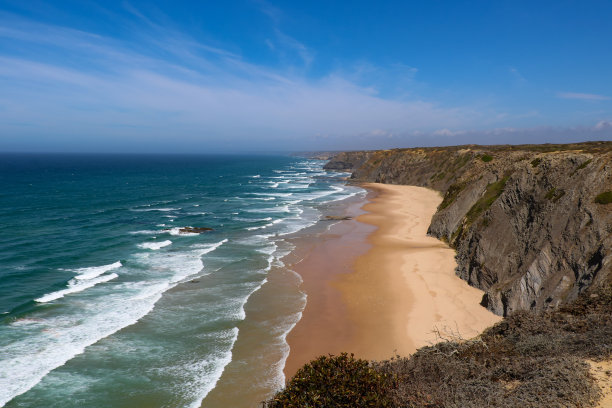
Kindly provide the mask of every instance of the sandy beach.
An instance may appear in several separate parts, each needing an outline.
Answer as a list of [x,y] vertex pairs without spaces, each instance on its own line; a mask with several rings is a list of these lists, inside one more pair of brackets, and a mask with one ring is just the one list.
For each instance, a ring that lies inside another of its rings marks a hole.
[[408,355],[418,348],[436,340],[436,331],[468,338],[472,337],[501,319],[479,305],[483,293],[457,277],[454,272],[456,267],[454,251],[441,241],[426,235],[431,218],[442,199],[438,192],[419,187],[388,185],[368,183],[363,186],[372,192],[368,203],[361,208],[365,212],[353,220],[343,222],[329,234],[305,247],[303,260],[293,267],[305,280],[302,287],[309,297],[302,318],[287,338],[291,349],[284,372],[290,377],[303,364],[320,355],[350,352],[361,358],[381,360],[397,355]]

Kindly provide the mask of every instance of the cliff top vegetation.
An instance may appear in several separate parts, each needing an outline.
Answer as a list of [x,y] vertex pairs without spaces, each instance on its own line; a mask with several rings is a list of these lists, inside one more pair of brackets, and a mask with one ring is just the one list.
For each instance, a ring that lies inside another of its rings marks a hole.
[[398,357],[385,361],[368,363],[346,355],[322,357],[305,366],[288,382],[287,387],[263,405],[269,407],[324,407],[331,406],[377,407],[384,406],[420,408],[431,407],[532,407],[557,406],[595,407],[602,393],[591,377],[587,360],[603,361],[612,357],[612,285],[581,296],[574,302],[556,310],[538,314],[523,312],[513,314],[473,339],[465,340],[455,333],[439,332],[440,342],[420,349],[410,357]]

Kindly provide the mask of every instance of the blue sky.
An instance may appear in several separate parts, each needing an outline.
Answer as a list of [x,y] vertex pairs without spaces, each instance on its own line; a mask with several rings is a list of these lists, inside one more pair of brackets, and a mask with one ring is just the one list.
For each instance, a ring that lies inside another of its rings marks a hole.
[[612,139],[612,1],[315,1],[238,0],[234,1],[79,1],[0,0],[0,151],[200,152],[288,150],[360,149],[474,143],[538,143]]

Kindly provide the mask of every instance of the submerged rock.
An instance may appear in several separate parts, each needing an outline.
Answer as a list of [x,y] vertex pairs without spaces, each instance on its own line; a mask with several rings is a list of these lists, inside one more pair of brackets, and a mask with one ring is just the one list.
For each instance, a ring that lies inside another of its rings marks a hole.
[[200,233],[214,230],[212,228],[202,227],[182,227],[184,228],[180,228],[179,231],[181,233]]

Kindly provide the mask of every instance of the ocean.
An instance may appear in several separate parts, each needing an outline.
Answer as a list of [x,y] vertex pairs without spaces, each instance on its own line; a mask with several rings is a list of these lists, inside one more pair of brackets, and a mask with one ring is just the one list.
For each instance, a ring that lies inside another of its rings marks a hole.
[[[283,366],[289,350],[285,337],[299,319],[307,299],[299,289],[300,279],[284,261],[294,248],[290,238],[313,228],[323,228],[322,216],[348,199],[365,195],[365,191],[344,181],[348,174],[324,172],[323,161],[281,156],[60,155],[5,154],[0,157],[0,407],[183,407],[222,406],[235,399],[234,406],[250,406],[284,385]],[[211,228],[201,232],[184,228]]]

